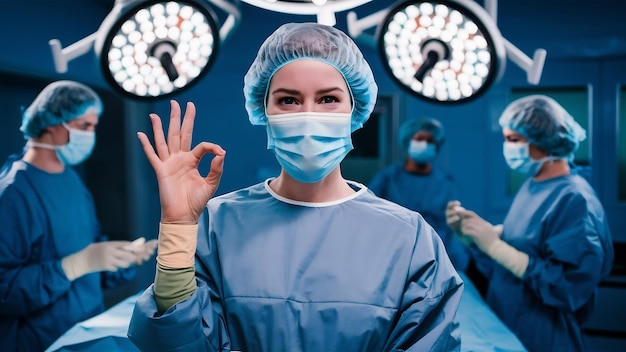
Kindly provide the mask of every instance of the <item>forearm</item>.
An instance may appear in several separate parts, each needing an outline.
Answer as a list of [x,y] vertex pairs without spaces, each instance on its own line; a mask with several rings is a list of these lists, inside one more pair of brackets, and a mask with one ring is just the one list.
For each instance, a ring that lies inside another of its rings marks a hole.
[[195,270],[193,267],[189,268],[180,268],[174,269],[166,268],[159,264],[157,264],[154,288],[154,298],[160,315],[166,312],[169,308],[182,301],[190,297],[196,291]]
[[40,309],[54,302],[66,293],[71,287],[71,283],[66,277],[62,269],[59,261],[50,261],[13,269],[0,271],[0,309],[3,315],[24,316]]
[[485,249],[485,253],[520,279],[523,277],[528,267],[529,261],[529,255],[518,250],[500,239],[496,239],[489,247]]
[[428,296],[415,302],[404,311],[400,313],[400,317],[384,350],[389,351],[460,351],[461,335],[459,316],[457,312],[463,292],[463,287],[460,281],[450,285],[449,289],[440,296]]
[[[597,289],[602,277],[598,259],[595,255],[589,254],[579,256],[577,251],[571,248],[561,249],[559,253],[555,253],[551,256],[547,257],[534,256],[530,258],[528,267],[524,277],[525,283],[543,304],[557,308],[565,311],[574,312],[587,303]],[[576,254],[564,261],[564,254],[567,250]]]
[[128,338],[142,351],[178,351],[182,350],[191,351],[223,352],[229,350],[229,342],[223,315],[217,313],[213,305],[220,302],[211,302],[210,291],[205,282],[198,280],[195,292],[187,299],[177,304],[175,309],[171,309],[159,315],[155,302],[153,285],[141,295],[135,303],[128,329]]
[[161,315],[174,305],[186,299],[192,295],[196,288],[195,275],[195,262],[194,257],[197,244],[197,238],[198,224],[192,225],[169,224],[161,223],[158,241],[158,247],[157,264],[154,288],[154,295],[158,310]]
[[[415,351],[459,351],[461,339],[458,311],[464,288],[462,280],[448,258],[444,244],[435,232],[431,231],[430,237],[425,231],[419,234],[419,239],[415,246],[419,252],[414,253],[411,267],[415,271],[409,272],[408,277],[415,279],[406,288],[402,298],[402,304],[398,313],[399,317],[384,349],[386,351],[400,350]],[[434,251],[429,254],[428,247],[432,247]]]

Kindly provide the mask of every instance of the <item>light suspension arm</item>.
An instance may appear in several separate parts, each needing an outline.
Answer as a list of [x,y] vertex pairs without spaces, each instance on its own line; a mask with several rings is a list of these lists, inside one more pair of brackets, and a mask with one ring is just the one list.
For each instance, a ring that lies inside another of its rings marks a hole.
[[93,48],[93,44],[98,33],[96,32],[64,48],[62,48],[61,42],[57,39],[52,39],[48,42],[51,48],[56,70],[59,73],[63,73],[67,72],[68,66],[68,62],[76,58],[85,54]]
[[231,1],[223,0],[206,0],[210,3],[214,5],[229,14],[223,23],[219,30],[219,35],[222,42],[228,38],[232,32],[238,25],[241,19],[241,13],[238,4],[240,0]]
[[[98,36],[98,31],[88,36],[64,48],[63,48],[59,39],[53,39],[49,40],[49,45],[50,45],[56,70],[59,73],[66,73],[68,69],[68,62],[89,52],[93,47],[95,41]],[[122,6],[137,0],[116,0],[115,5]]]
[[527,73],[527,82],[536,86],[539,82],[541,77],[544,64],[547,53],[546,49],[536,49],[532,59],[529,57],[513,44],[504,38],[503,39],[506,47],[507,57]]
[[[504,37],[503,36],[504,45],[505,43],[507,57],[527,73],[527,82],[536,86],[540,80],[547,53],[546,49],[536,49],[532,59]],[[497,12],[498,0],[485,0],[484,5],[487,12],[493,20],[494,23],[497,23]]]
[[348,32],[350,36],[370,46],[375,47],[376,45],[376,40],[375,36],[364,32],[369,28],[380,25],[383,21],[390,9],[384,9],[359,19],[358,20],[356,12],[352,11],[347,13],[347,22]]

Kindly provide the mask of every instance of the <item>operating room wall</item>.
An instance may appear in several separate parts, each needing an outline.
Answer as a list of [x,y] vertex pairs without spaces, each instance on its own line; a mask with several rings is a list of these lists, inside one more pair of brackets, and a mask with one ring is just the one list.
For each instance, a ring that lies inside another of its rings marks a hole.
[[[97,159],[108,168],[123,164],[109,179],[125,183],[123,200],[100,197],[96,199],[104,230],[120,231],[115,221],[123,221],[127,236],[156,237],[159,213],[156,183],[136,138],[136,130],[150,131],[147,114],[154,111],[167,118],[169,109],[167,100],[151,103],[134,101],[116,94],[105,83],[92,51],[70,62],[68,73],[56,74],[48,42],[51,38],[59,39],[65,47],[95,32],[113,5],[112,0],[31,0],[13,1],[3,0],[0,10],[0,73],[9,73],[13,80],[36,78],[36,85],[22,95],[15,93],[10,100],[3,100],[3,122],[0,126],[0,159],[24,145],[17,129],[21,106],[28,104],[44,83],[57,79],[75,79],[110,93],[112,99],[119,98],[119,103],[109,106],[120,118],[108,126],[106,134],[99,132],[97,147],[103,158]],[[497,21],[503,36],[530,56],[536,48],[546,48],[548,53],[540,86],[588,86],[592,93],[591,128],[588,132],[592,145],[593,184],[606,207],[615,240],[626,242],[626,207],[615,197],[617,184],[616,148],[617,108],[615,87],[626,82],[626,25],[622,18],[626,11],[623,1],[602,0],[595,2],[576,0],[526,1],[500,0]],[[382,95],[395,97],[398,101],[400,121],[410,117],[431,116],[440,119],[446,128],[447,138],[437,162],[455,176],[463,203],[494,222],[502,221],[512,197],[507,193],[508,171],[501,155],[502,138],[496,118],[510,100],[511,88],[530,87],[521,68],[508,60],[502,79],[477,100],[465,104],[445,106],[424,102],[402,91],[386,74],[376,49],[359,42],[374,71]],[[198,111],[194,141],[208,140],[222,145],[228,152],[219,194],[255,183],[277,167],[274,157],[266,148],[265,127],[249,125],[242,92],[243,76],[263,39],[282,22],[313,21],[314,17],[274,13],[241,3],[242,21],[219,50],[213,67],[198,85],[174,97],[178,102],[194,101]],[[389,1],[376,0],[356,10],[362,16],[385,7]],[[129,215],[121,220],[111,209],[122,202]],[[337,27],[346,30],[345,13],[339,13]],[[12,90],[12,82],[3,80],[0,93]],[[92,179],[88,184],[97,196],[98,184]],[[152,280],[152,272],[146,271],[144,282]],[[207,159],[200,165],[204,173],[208,167]],[[601,11],[604,5],[611,6],[607,14]],[[111,147],[121,143],[123,148]],[[100,176],[99,182],[108,182]]]

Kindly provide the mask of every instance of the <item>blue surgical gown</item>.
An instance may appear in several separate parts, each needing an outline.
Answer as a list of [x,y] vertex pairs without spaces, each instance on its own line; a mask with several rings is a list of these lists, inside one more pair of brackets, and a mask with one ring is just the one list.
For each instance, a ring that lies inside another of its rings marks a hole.
[[610,272],[613,260],[612,239],[604,210],[591,186],[579,175],[568,175],[539,182],[529,179],[520,188],[504,221],[502,239],[519,250],[529,255],[529,263],[523,278],[519,279],[503,267],[492,262],[479,261],[490,264],[481,268],[490,279],[486,297],[486,301],[503,321],[519,338],[530,351],[585,351],[589,350],[581,327],[592,311],[597,288],[601,280]]
[[308,203],[291,201],[273,193],[266,182],[209,200],[206,213],[200,218],[196,259],[196,292],[159,316],[150,286],[136,302],[129,328],[129,338],[144,351],[226,351],[230,349],[242,351],[455,351],[460,349],[460,334],[457,310],[463,290],[462,281],[449,260],[439,237],[420,215],[376,196],[362,185],[349,182],[357,192],[343,200],[327,203]]
[[92,196],[75,172],[67,166],[62,173],[50,174],[19,159],[20,155],[12,155],[0,171],[0,332],[1,351],[42,351],[76,323],[103,312],[103,279],[108,283],[117,283],[130,279],[135,272],[110,273],[104,277],[97,273],[83,276],[70,283],[61,266],[61,259],[84,248],[96,240],[100,233]]
[[570,166],[570,172],[573,174],[577,174],[584,178],[588,183],[592,184],[592,171],[591,166],[587,165],[579,165],[572,162],[569,166]]
[[425,219],[437,232],[443,240],[450,258],[456,269],[462,271],[466,271],[471,256],[467,248],[449,228],[446,223],[445,212],[448,201],[459,199],[453,177],[434,166],[429,174],[417,174],[406,171],[403,163],[397,163],[381,169],[374,177],[368,186],[374,193],[381,197],[420,213]]

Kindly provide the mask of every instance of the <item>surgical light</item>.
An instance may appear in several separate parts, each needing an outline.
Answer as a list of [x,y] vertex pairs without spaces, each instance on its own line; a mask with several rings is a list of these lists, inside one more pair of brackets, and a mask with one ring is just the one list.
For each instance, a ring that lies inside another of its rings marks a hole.
[[482,95],[503,73],[507,56],[527,71],[529,83],[537,84],[540,78],[546,53],[544,49],[538,49],[533,60],[527,57],[518,49],[503,38],[494,21],[496,4],[496,0],[485,0],[488,11],[471,0],[431,0],[425,1],[403,0],[389,8],[358,21],[354,12],[348,14],[349,33],[354,37],[362,36],[368,26],[377,25],[376,35],[371,38],[369,42],[377,46],[386,71],[398,85],[419,98],[438,103],[460,103],[472,100]]
[[126,0],[117,0],[112,10],[103,21],[96,33],[64,49],[56,39],[50,41],[58,72],[66,72],[68,61],[85,52],[93,45],[104,76],[108,83],[119,92],[132,98],[147,100],[167,97],[190,87],[201,79],[208,71],[215,59],[221,42],[235,25],[239,15],[238,9],[227,2],[214,0],[210,3],[218,4],[230,14],[222,29],[218,28],[217,17],[209,6],[209,2],[202,0],[184,0],[174,1],[152,0],[148,1]]

